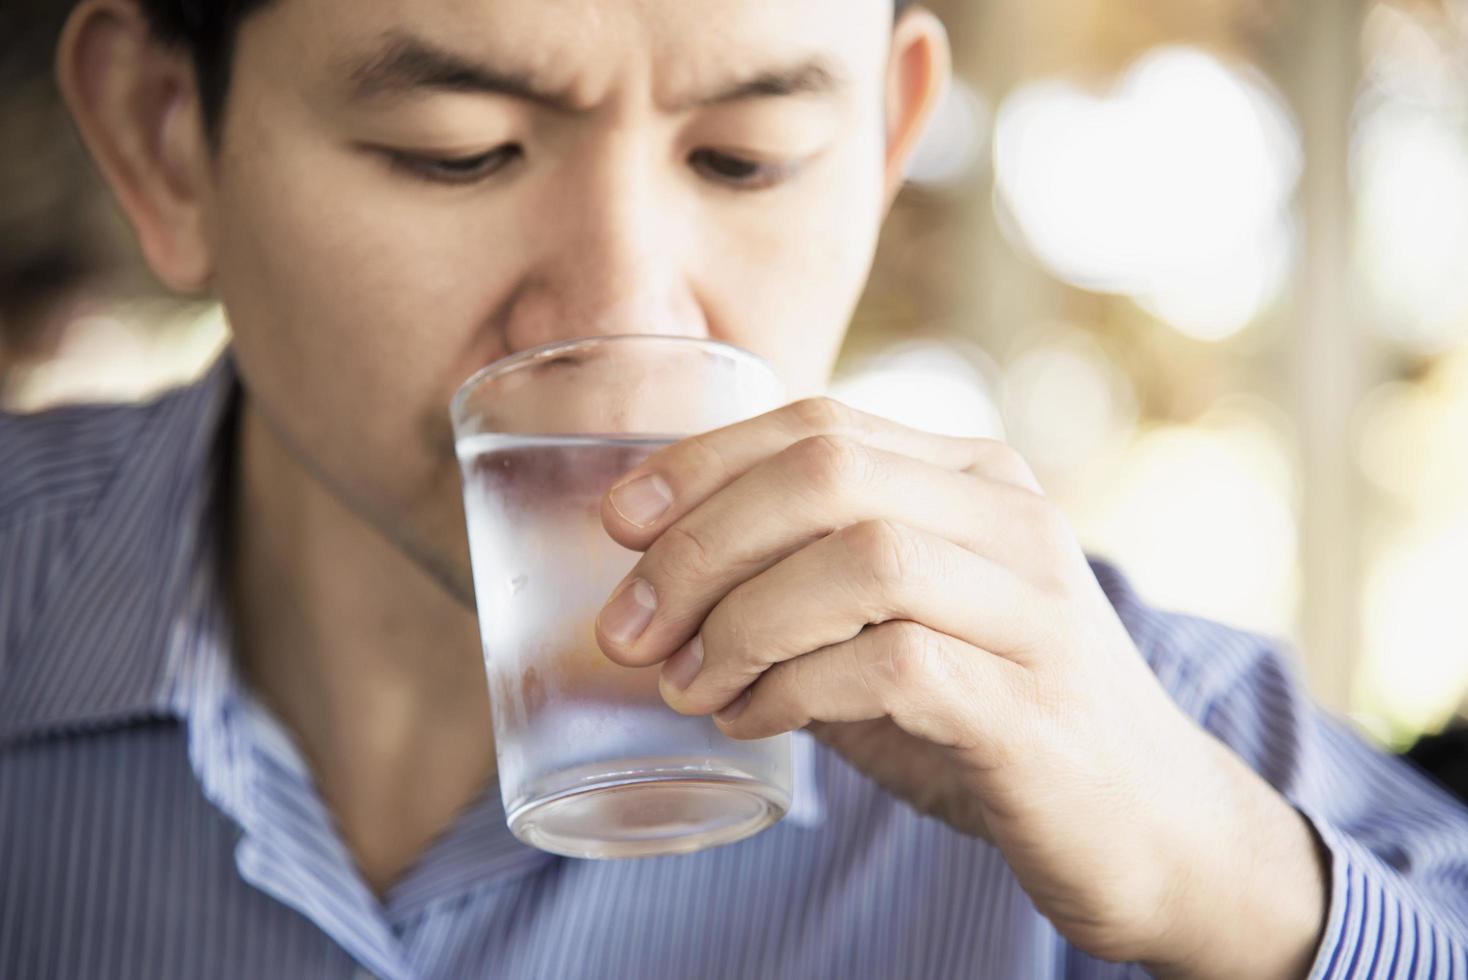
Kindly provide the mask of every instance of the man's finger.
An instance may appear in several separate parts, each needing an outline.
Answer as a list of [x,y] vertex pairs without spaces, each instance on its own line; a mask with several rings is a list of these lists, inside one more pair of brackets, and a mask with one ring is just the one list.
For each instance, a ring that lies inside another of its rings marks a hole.
[[913,458],[949,471],[964,472],[1038,493],[1042,490],[1027,464],[1010,446],[993,440],[960,438],[932,434],[852,409],[832,400],[821,398],[797,402],[764,416],[683,440],[654,453],[617,483],[602,500],[602,519],[610,535],[626,547],[642,551],[664,531],[713,494],[745,474],[762,461],[799,442],[822,435]]
[[1044,641],[1050,618],[1048,597],[1001,566],[939,537],[886,521],[870,521],[841,530],[792,555],[735,589],[711,611],[697,635],[663,666],[663,698],[679,712],[704,715],[722,708],[772,666],[851,639],[869,625],[907,619],[1021,663]]
[[813,722],[846,723],[889,717],[910,734],[942,747],[969,748],[983,740],[982,730],[1002,724],[1019,702],[1021,667],[912,621],[895,621],[866,628],[846,641],[777,665],[762,675],[744,694],[715,718],[721,729],[734,738],[749,739],[767,737],[805,727]]

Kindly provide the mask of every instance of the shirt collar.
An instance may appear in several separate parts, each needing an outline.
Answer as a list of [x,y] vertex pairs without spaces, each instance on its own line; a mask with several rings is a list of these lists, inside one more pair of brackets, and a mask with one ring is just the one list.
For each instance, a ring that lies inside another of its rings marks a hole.
[[199,535],[207,529],[208,509],[227,441],[224,436],[239,385],[232,360],[226,352],[200,381],[143,406],[116,409],[146,413],[147,418],[97,502],[68,529],[33,627],[21,643],[27,650],[0,692],[0,741],[109,726],[170,713],[162,693],[171,636],[180,623]]

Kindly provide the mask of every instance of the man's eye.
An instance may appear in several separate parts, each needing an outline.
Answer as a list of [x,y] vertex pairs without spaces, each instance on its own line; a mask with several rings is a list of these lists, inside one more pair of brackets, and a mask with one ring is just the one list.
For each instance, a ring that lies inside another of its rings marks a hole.
[[524,154],[519,144],[506,144],[481,154],[457,158],[444,158],[398,151],[388,151],[389,160],[394,167],[422,179],[449,184],[465,184],[484,179],[498,172]]
[[689,160],[694,169],[707,178],[740,190],[760,190],[775,186],[791,175],[793,168],[787,165],[776,165],[759,163],[714,150],[702,149],[692,153]]

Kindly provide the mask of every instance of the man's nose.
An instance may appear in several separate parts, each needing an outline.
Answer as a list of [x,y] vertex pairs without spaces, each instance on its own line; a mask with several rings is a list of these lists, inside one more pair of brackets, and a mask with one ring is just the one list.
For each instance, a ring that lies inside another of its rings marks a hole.
[[541,225],[546,234],[533,272],[524,284],[509,315],[506,340],[511,352],[576,337],[624,334],[709,336],[709,323],[690,276],[688,247],[674,190],[660,191],[657,176],[628,156],[579,169],[579,178],[554,204],[557,215]]

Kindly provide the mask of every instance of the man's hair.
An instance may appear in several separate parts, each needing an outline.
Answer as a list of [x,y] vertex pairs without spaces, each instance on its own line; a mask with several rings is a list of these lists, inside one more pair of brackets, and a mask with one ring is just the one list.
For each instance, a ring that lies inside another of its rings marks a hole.
[[[217,136],[229,86],[235,43],[240,26],[246,18],[275,0],[140,0],[140,4],[156,37],[167,44],[186,49],[190,55],[195,69],[204,124],[211,139]],[[894,0],[896,13],[900,14],[916,0]]]

